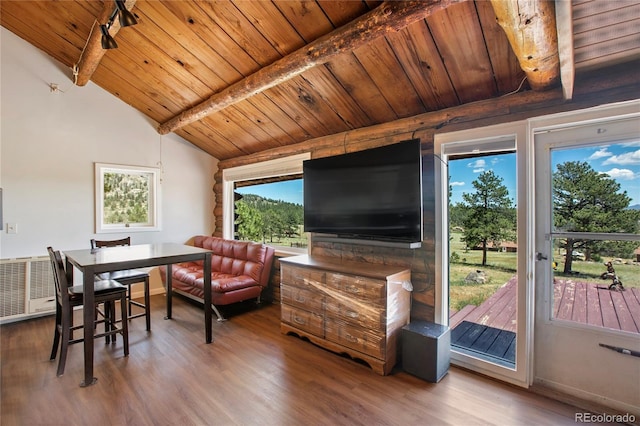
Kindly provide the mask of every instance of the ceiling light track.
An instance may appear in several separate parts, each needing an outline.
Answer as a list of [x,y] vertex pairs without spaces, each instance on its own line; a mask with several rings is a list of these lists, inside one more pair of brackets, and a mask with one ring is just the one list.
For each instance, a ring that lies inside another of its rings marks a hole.
[[[103,46],[103,38],[106,38],[105,42],[109,45],[108,39],[114,37],[120,29],[122,25],[132,26],[137,20],[133,14],[129,12],[134,6],[137,0],[126,0],[125,2],[119,1],[114,4],[111,0],[104,3],[103,9],[100,14],[95,20],[83,49],[77,63],[72,67],[73,75],[73,80],[76,85],[83,86],[88,83],[99,65],[102,58],[107,51]],[[103,37],[102,28],[98,32],[98,27],[102,27],[103,22],[106,27],[107,33],[110,37]],[[123,9],[128,12],[122,12],[119,20],[116,20],[116,15]]]

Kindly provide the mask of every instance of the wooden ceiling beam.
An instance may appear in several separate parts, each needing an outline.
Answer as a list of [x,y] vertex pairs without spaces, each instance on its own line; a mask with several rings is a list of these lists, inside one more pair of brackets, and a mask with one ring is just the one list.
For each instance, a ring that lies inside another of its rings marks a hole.
[[556,86],[559,81],[560,72],[554,0],[491,0],[498,24],[502,27],[506,34],[512,49],[517,57],[521,67],[525,73],[530,86],[534,90],[544,90]]
[[467,0],[424,0],[422,1],[386,1],[377,8],[286,56],[278,60],[219,92],[214,94],[199,104],[182,112],[159,126],[157,130],[161,134],[166,134],[205,117],[291,79],[316,66],[327,62],[337,55],[354,50],[392,32],[398,31],[412,23],[429,16],[435,12],[446,8],[452,4]]
[[572,3],[568,1],[560,1],[555,4],[556,10],[556,25],[558,37],[559,62],[560,66],[560,77],[565,100],[570,100],[573,96],[575,73],[574,45],[573,40],[573,26]]
[[[102,48],[101,41],[102,36],[100,26],[107,23],[116,6],[115,1],[106,1],[100,15],[96,19],[93,24],[87,41],[78,61],[75,65],[73,70],[74,82],[77,86],[85,86],[92,77],[95,71],[99,65],[106,51]],[[109,30],[109,33],[114,39],[121,27],[119,19],[115,19]],[[129,11],[135,5],[136,0],[126,0],[125,5]]]

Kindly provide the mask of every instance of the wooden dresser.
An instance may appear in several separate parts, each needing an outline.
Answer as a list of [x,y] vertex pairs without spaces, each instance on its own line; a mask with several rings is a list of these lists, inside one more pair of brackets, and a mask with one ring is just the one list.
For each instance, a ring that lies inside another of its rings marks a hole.
[[402,283],[410,282],[410,270],[392,266],[363,263],[341,262],[332,259],[305,255],[280,259],[281,269],[281,332],[295,334],[331,351],[347,354],[353,358],[362,360],[369,364],[374,371],[382,375],[389,374],[398,359],[399,341],[402,327],[409,322],[411,293],[404,288]]

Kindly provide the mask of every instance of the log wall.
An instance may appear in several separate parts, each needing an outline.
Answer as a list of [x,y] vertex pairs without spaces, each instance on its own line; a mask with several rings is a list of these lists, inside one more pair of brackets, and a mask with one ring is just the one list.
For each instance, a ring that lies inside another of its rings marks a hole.
[[[424,235],[421,249],[402,249],[342,243],[312,241],[310,253],[350,260],[410,267],[412,272],[413,293],[412,318],[432,321],[434,317],[435,229],[434,217],[435,207],[434,190],[433,148],[434,134],[481,127],[516,121],[549,114],[586,108],[604,104],[640,98],[640,75],[628,64],[613,70],[607,70],[606,80],[595,74],[576,81],[573,98],[570,102],[564,101],[561,89],[539,92],[525,92],[486,101],[472,103],[366,128],[354,130],[229,160],[221,161],[215,176],[214,190],[216,202],[214,213],[216,222],[214,235],[221,236],[222,228],[222,170],[238,166],[310,151],[312,158],[318,158],[366,149],[395,143],[418,137],[421,141],[423,160],[423,201]],[[274,273],[271,280],[273,287],[273,300],[279,300],[279,273]]]

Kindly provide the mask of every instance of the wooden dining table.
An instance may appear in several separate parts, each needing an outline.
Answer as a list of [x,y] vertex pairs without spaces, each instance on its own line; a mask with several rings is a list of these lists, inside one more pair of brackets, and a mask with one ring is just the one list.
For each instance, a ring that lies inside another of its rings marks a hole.
[[171,265],[175,263],[202,260],[204,264],[204,304],[205,340],[207,344],[212,342],[211,274],[211,250],[175,243],[156,243],[148,244],[102,248],[64,251],[68,276],[72,284],[74,267],[82,273],[84,289],[83,328],[84,336],[84,378],[80,386],[85,387],[96,383],[97,379],[94,375],[93,355],[94,351],[93,326],[95,319],[95,309],[86,308],[93,306],[95,301],[94,286],[94,280],[95,274],[132,269],[167,265],[167,281],[166,285],[167,311],[166,319],[170,319],[172,315],[171,310],[172,278]]

